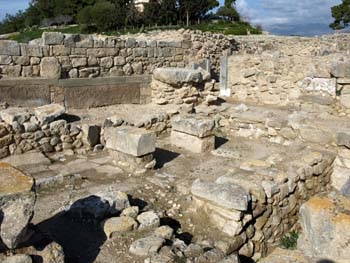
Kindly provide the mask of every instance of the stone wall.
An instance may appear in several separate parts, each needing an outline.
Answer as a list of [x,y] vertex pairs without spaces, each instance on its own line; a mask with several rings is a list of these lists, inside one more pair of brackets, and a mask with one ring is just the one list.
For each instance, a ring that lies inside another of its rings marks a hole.
[[338,35],[330,35],[319,37],[290,37],[262,36],[234,37],[239,45],[238,49],[229,57],[228,68],[227,85],[231,90],[233,98],[237,100],[263,104],[284,105],[296,102],[300,96],[314,92],[326,94],[335,98],[337,94],[343,105],[346,107],[350,106],[348,99],[348,93],[350,65],[347,55],[350,50],[350,37],[347,33]]
[[312,196],[329,188],[330,179],[333,169],[333,164],[335,157],[334,153],[314,151],[302,151],[293,155],[294,160],[284,163],[285,171],[272,170],[270,163],[260,160],[248,160],[241,162],[240,171],[217,178],[215,182],[209,182],[198,180],[193,183],[191,191],[194,196],[194,202],[198,213],[204,212],[215,227],[224,234],[231,237],[229,241],[229,252],[239,251],[239,254],[248,257],[259,258],[266,255],[270,249],[278,245],[282,237],[289,232],[298,220],[298,212],[301,205]]
[[68,108],[82,108],[97,107],[118,104],[144,104],[149,102],[151,98],[151,94],[149,86],[151,79],[147,74],[142,76],[134,76],[114,77],[90,79],[60,79],[62,80],[52,79],[32,78],[4,79],[0,80],[0,103],[6,103],[12,106],[33,107],[53,103],[61,104]]
[[33,109],[25,108],[11,108],[0,111],[0,159],[12,155],[21,154],[32,150],[39,151],[44,153],[64,151],[68,150],[83,153],[85,150],[81,148],[89,148],[94,146],[100,142],[100,126],[78,125],[69,123],[60,116],[65,112],[65,108],[56,104],[51,104]]
[[230,40],[221,35],[179,30],[177,31],[169,31],[168,35],[159,40],[156,36],[112,37],[93,35],[74,35],[55,32],[44,32],[41,39],[34,40],[26,44],[21,44],[14,41],[0,40],[0,78],[38,77],[47,78],[91,78],[113,76],[138,75],[152,72],[157,67],[184,67],[193,62],[197,62],[208,57],[212,62],[214,72],[218,73],[219,65],[219,57],[224,53],[230,54],[233,47]]

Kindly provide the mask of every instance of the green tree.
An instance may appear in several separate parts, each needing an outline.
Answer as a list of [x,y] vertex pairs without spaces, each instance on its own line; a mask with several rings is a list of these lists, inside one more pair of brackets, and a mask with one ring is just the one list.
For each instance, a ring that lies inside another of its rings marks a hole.
[[238,21],[240,20],[240,16],[238,12],[236,10],[234,6],[235,2],[235,0],[225,0],[224,5],[225,6],[220,7],[217,12],[217,16],[223,17],[226,18],[231,21]]
[[215,7],[219,6],[219,4],[217,0],[179,0],[178,5],[179,3],[179,7],[180,15],[181,19],[186,21],[186,25],[189,26],[190,19],[191,20],[198,20],[202,18],[207,12]]
[[344,28],[348,26],[350,22],[350,0],[342,0],[342,3],[339,5],[333,6],[331,9],[333,19],[334,17],[334,22],[330,24],[330,27],[335,30],[343,29]]

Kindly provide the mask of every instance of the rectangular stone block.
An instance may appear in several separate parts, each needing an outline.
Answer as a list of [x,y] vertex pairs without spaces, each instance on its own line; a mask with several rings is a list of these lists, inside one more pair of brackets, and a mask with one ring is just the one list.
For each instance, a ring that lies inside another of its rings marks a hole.
[[213,136],[213,135],[202,138],[173,130],[171,132],[171,143],[176,146],[179,147],[183,148],[189,151],[196,153],[201,153],[208,152],[214,149],[215,147],[215,136]]
[[22,44],[20,45],[21,49],[21,52],[22,56],[37,57],[42,57],[43,55],[43,51],[41,46],[35,45]]
[[172,129],[176,131],[184,133],[198,137],[203,138],[214,134],[215,123],[213,119],[194,116],[189,115],[189,116],[182,117],[184,116],[179,116],[175,117],[172,121]]
[[107,148],[129,154],[133,156],[137,156],[137,157],[152,153],[155,151],[155,145],[156,137],[154,133],[145,129],[143,129],[132,127],[119,127],[115,128],[109,128],[105,130],[105,134],[106,146]]
[[9,55],[20,56],[20,45],[15,41],[5,40],[1,40],[0,43],[0,55]]

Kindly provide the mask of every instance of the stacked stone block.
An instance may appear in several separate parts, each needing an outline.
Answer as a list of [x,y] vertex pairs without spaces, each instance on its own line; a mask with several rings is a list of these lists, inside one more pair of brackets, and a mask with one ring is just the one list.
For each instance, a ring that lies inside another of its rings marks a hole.
[[106,148],[109,149],[109,152],[116,164],[129,171],[137,171],[142,172],[146,169],[151,169],[155,167],[156,162],[153,155],[155,151],[155,145],[156,137],[154,133],[145,129],[132,127],[128,126],[121,126],[123,127],[110,128],[106,128],[104,132],[104,136],[106,141]]
[[213,119],[189,115],[184,117],[180,116],[176,116],[172,121],[171,142],[174,145],[195,153],[202,153],[209,152],[215,148],[215,137],[214,133],[215,123]]

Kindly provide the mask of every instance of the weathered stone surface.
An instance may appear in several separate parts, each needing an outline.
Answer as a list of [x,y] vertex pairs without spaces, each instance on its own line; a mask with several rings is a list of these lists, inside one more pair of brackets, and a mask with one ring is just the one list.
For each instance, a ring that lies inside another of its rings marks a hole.
[[209,136],[202,138],[184,133],[172,130],[171,133],[171,143],[176,146],[187,150],[195,153],[199,153],[210,152],[210,151],[215,149],[215,136]]
[[311,263],[309,259],[305,257],[305,256],[301,251],[297,250],[290,250],[278,248],[276,248],[270,255],[265,258],[261,259],[261,263],[295,263]]
[[105,235],[106,233],[107,238],[110,238],[112,234],[116,232],[121,233],[128,232],[137,228],[137,223],[133,218],[125,216],[121,216],[123,217],[116,217],[110,218],[104,221],[102,224]]
[[204,80],[203,79],[201,72],[197,70],[178,68],[158,68],[153,71],[153,76],[156,80],[172,85],[180,85],[186,83],[200,83]]
[[209,136],[214,134],[215,122],[213,119],[200,117],[193,115],[194,116],[190,115],[184,117],[180,116],[176,116],[176,117],[172,119],[172,129],[176,131],[181,132],[202,138],[205,137]]
[[44,250],[38,252],[38,255],[42,257],[44,263],[65,263],[65,258],[64,251],[62,247],[62,246],[55,242],[52,242],[44,248]]
[[15,121],[19,123],[20,124],[22,124],[30,118],[30,114],[28,110],[23,108],[10,108],[0,111],[0,118],[8,124],[12,125]]
[[300,209],[300,217],[302,230],[302,234],[298,240],[298,248],[303,251],[306,255],[314,257],[332,260],[332,261],[342,263],[348,262],[350,255],[350,247],[346,245],[350,238],[350,234],[348,230],[350,226],[350,200],[347,198],[334,193],[329,193],[331,194],[312,197],[309,201],[303,204]]
[[350,76],[350,62],[338,61],[333,63],[331,67],[331,73],[334,77],[341,78],[349,78]]
[[109,128],[105,130],[106,148],[118,151],[129,154],[133,156],[142,156],[151,153],[155,152],[155,135],[153,132],[138,128],[130,127],[119,127],[115,128]]
[[347,146],[345,147],[350,148],[350,134],[343,132],[339,132],[341,133],[337,133],[336,137],[336,141],[337,145],[342,146]]
[[12,60],[11,56],[5,55],[0,55],[0,65],[7,65],[11,63],[12,61]]
[[141,214],[137,216],[137,220],[140,224],[139,229],[144,229],[158,227],[160,223],[160,219],[158,215],[153,211],[149,211],[147,212],[141,213]]
[[35,199],[34,184],[33,178],[24,174],[7,163],[0,163],[0,209],[2,216],[0,235],[3,243],[10,249],[16,248],[21,242],[25,241],[27,226],[33,216]]
[[55,57],[43,57],[40,64],[40,71],[41,77],[52,79],[59,79],[61,76],[61,67],[58,61]]
[[0,40],[0,55],[7,55],[20,56],[20,46],[17,41],[4,40]]
[[241,211],[246,211],[248,207],[248,203],[250,202],[250,196],[245,189],[237,185],[231,184],[219,184],[211,182],[207,182],[197,179],[192,185],[191,189],[191,193],[195,196],[203,200],[214,203],[216,205],[224,208],[233,209]]
[[171,239],[174,233],[174,229],[166,225],[162,226],[161,226],[156,229],[155,230],[153,234],[158,237],[166,239]]
[[349,192],[350,189],[346,189],[349,187],[350,181],[350,169],[336,165],[334,166],[333,172],[331,176],[331,183],[332,187],[341,192],[341,193],[345,193]]
[[32,263],[32,260],[30,256],[29,255],[19,254],[18,255],[10,256],[5,259],[6,260],[0,261],[3,263]]
[[305,85],[304,89],[308,91],[315,91],[313,92],[323,91],[335,96],[336,92],[336,79],[334,78],[328,79],[330,78],[306,78],[308,79],[304,82],[307,82],[307,85]]
[[35,108],[34,111],[35,115],[38,119],[41,125],[47,124],[51,122],[60,116],[65,113],[65,107],[58,104],[50,104]]
[[350,108],[350,94],[342,94],[340,97],[340,102],[344,107],[349,108]]
[[159,237],[149,236],[150,237],[142,238],[137,240],[132,243],[129,250],[132,254],[140,256],[146,256],[150,254],[158,252],[164,242],[164,239]]
[[44,46],[45,45],[59,45],[63,44],[64,36],[62,33],[58,32],[44,32],[42,36]]

